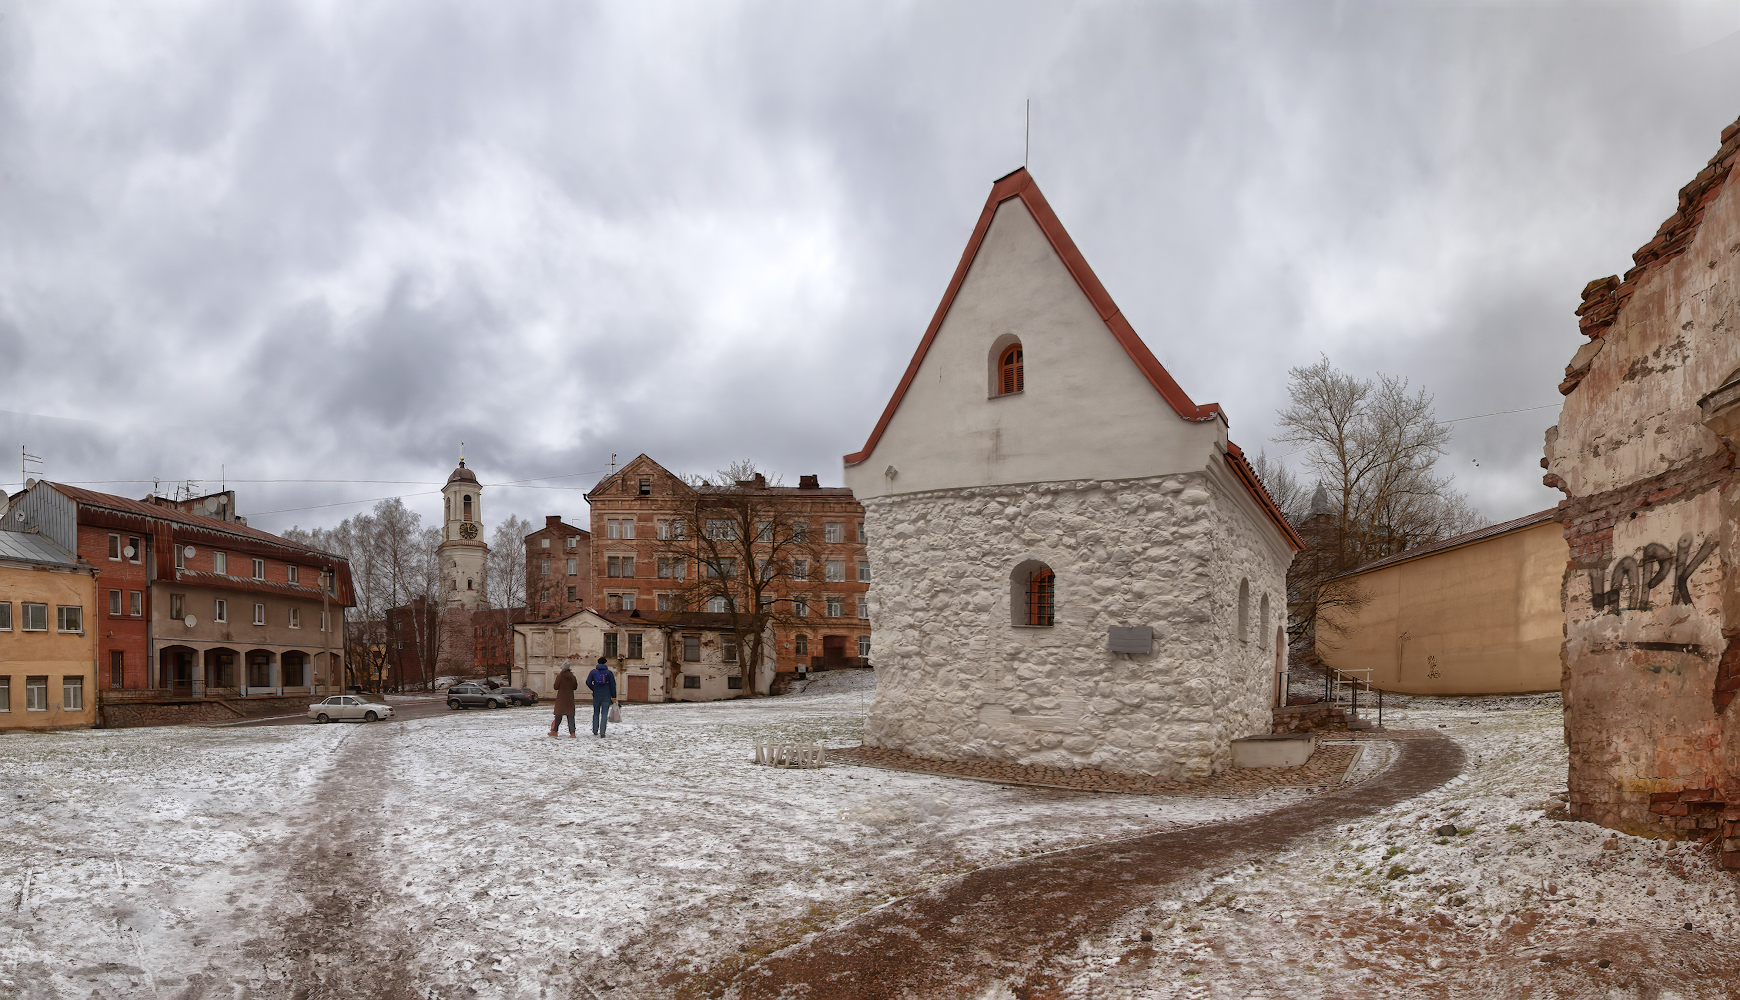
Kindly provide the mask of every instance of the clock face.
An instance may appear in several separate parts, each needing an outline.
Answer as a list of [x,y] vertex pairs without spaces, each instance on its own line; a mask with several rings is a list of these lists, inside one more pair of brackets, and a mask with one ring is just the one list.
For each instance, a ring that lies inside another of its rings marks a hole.
[[478,527],[475,523],[467,521],[462,523],[459,530],[460,534],[463,538],[468,540],[475,539],[478,534]]

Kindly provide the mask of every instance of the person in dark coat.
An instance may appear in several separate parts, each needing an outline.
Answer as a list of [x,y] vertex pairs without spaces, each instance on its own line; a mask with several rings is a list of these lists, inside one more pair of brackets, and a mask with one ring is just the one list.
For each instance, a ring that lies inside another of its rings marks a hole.
[[[557,737],[562,719],[567,719],[570,738],[576,738],[575,712],[575,693],[578,687],[578,680],[571,668],[571,663],[565,663],[554,684],[556,695],[554,706],[555,713],[550,732],[550,737]],[[570,660],[576,659],[571,656]]]
[[595,667],[589,674],[585,683],[592,693],[592,729],[595,736],[605,737],[608,720],[609,710],[616,697],[616,682],[613,672],[607,667],[607,658],[600,656]]

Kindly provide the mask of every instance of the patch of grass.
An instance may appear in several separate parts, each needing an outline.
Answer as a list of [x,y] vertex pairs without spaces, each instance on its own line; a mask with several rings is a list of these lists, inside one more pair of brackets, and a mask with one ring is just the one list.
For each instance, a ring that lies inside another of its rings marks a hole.
[[1513,833],[1522,833],[1522,828],[1519,824],[1508,824],[1506,828],[1506,832]]
[[1400,846],[1391,846],[1386,852],[1384,856],[1387,859],[1392,858],[1404,852],[1404,848]]

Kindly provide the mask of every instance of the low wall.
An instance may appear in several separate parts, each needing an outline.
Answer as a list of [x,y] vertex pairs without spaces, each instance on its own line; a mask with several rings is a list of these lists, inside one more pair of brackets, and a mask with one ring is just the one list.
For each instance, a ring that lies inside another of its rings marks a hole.
[[1347,714],[1342,706],[1328,703],[1315,703],[1274,709],[1272,732],[1278,734],[1310,732],[1345,732],[1347,728]]
[[99,728],[127,728],[212,722],[287,715],[304,713],[316,697],[303,695],[297,696],[238,699],[209,699],[173,698],[143,699],[131,698],[122,702],[106,702],[99,707]]

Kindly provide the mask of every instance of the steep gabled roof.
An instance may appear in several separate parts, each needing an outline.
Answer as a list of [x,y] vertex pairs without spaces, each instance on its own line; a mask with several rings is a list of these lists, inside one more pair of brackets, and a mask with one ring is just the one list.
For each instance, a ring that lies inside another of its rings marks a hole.
[[590,501],[592,497],[602,494],[608,485],[621,482],[639,463],[645,463],[667,475],[682,488],[693,492],[692,488],[681,477],[651,458],[646,453],[641,453],[631,460],[624,463],[620,469],[601,480],[589,491],[584,496]]
[[1110,297],[1024,167],[996,181],[955,272],[924,335],[892,397],[862,450],[843,457],[848,467],[868,459],[902,401],[949,312],[1002,202],[1018,198],[1024,204],[1104,323],[1148,381],[1182,419],[1204,422],[1224,416],[1218,403],[1195,404],[1150,351]]

